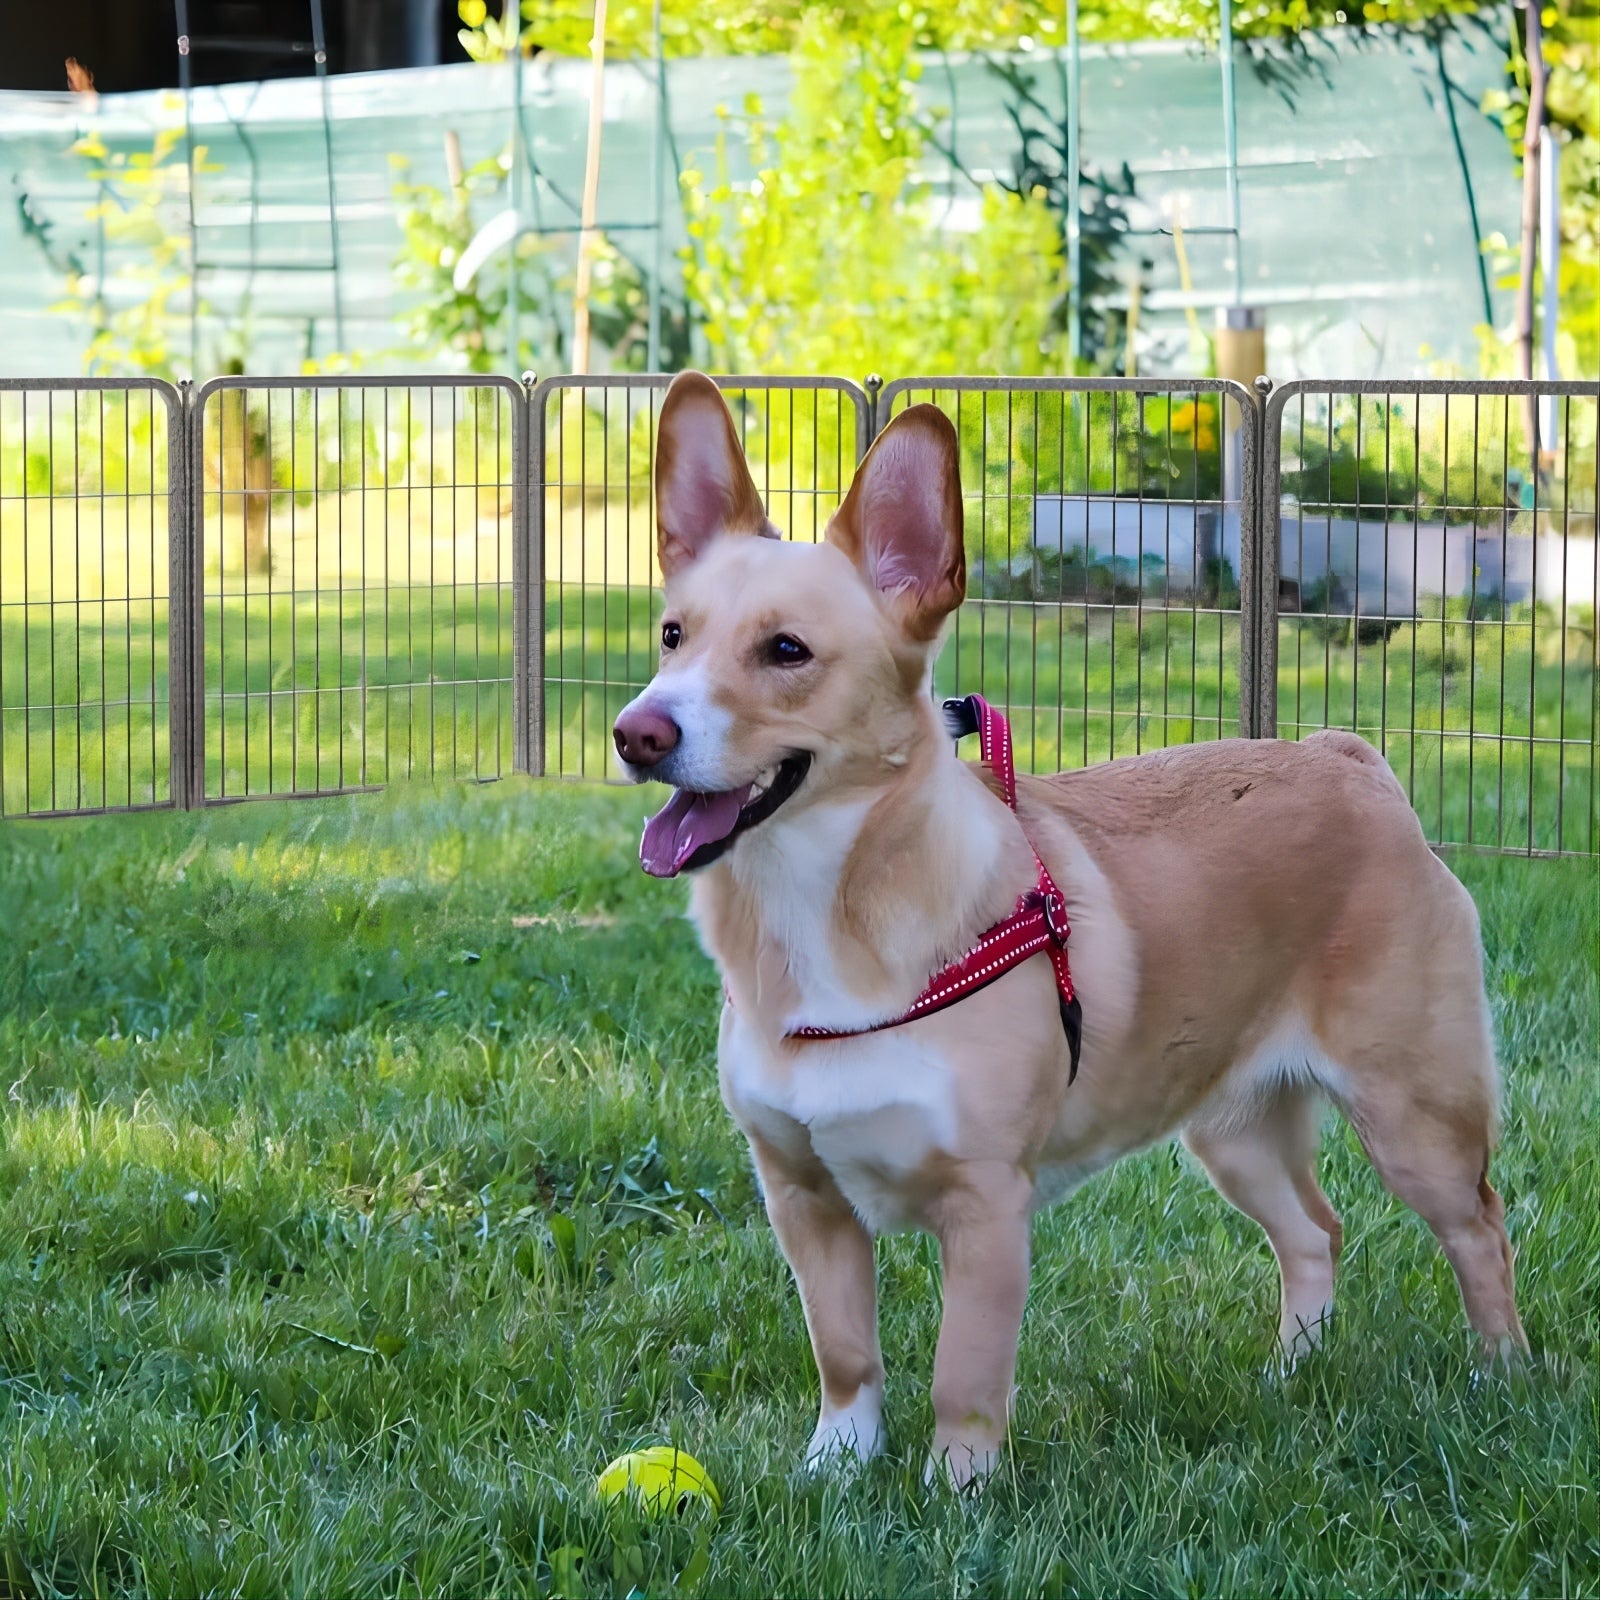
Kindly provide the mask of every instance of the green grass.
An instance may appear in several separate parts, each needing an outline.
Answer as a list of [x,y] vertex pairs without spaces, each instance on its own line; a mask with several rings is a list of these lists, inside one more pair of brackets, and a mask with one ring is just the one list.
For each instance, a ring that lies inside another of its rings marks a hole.
[[[204,610],[205,794],[220,797],[326,791],[416,777],[498,777],[511,769],[514,725],[511,587],[491,578],[448,584],[331,584],[288,592],[208,596]],[[1295,738],[1324,725],[1353,727],[1382,748],[1407,786],[1432,841],[1591,852],[1600,844],[1600,777],[1595,754],[1600,721],[1592,631],[1577,617],[1520,604],[1491,619],[1434,616],[1398,624],[1387,641],[1352,637],[1347,620],[1286,615],[1279,626],[1279,733]],[[935,673],[939,694],[982,692],[1011,711],[1021,766],[1049,772],[1150,748],[1229,736],[1240,727],[1239,612],[1090,602],[1068,596],[1063,604],[969,600]],[[0,618],[0,814],[164,803],[169,794],[167,623],[165,601],[71,601],[12,604]],[[553,775],[609,776],[612,719],[654,672],[659,597],[651,588],[551,581],[545,613],[546,770]]]
[[[0,827],[0,1027],[10,1089],[0,1113],[0,1363],[7,1403],[0,1449],[0,1591],[12,1594],[1373,1594],[1592,1594],[1600,1588],[1596,1532],[1597,930],[1595,864],[1454,858],[1483,911],[1492,1002],[1507,1075],[1506,1136],[1497,1158],[1534,1358],[1513,1375],[1478,1375],[1450,1273],[1420,1224],[1383,1194],[1347,1131],[1330,1134],[1323,1177],[1348,1226],[1339,1318],[1329,1346],[1285,1381],[1267,1374],[1276,1280],[1264,1240],[1166,1145],[1131,1160],[1040,1220],[1012,1451],[996,1483],[974,1503],[920,1487],[938,1299],[935,1250],[914,1237],[880,1245],[891,1448],[854,1486],[794,1478],[816,1397],[801,1313],[713,1079],[717,981],[682,918],[683,887],[646,881],[633,863],[641,795],[512,782],[483,788],[398,789],[383,797]],[[674,1440],[705,1461],[727,1500],[721,1519],[642,1528],[601,1513],[592,1476],[625,1448]]]

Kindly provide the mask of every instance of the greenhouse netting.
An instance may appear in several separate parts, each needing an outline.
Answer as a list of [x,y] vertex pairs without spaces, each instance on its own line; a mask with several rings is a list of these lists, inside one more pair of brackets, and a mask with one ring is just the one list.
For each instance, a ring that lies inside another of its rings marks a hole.
[[[567,321],[585,153],[589,64],[544,56],[522,67],[475,65],[332,78],[323,94],[310,78],[194,91],[192,136],[200,153],[191,197],[180,96],[0,95],[0,157],[13,193],[0,215],[0,337],[12,375],[81,371],[96,311],[131,303],[199,262],[199,315],[184,291],[163,308],[183,329],[173,342],[176,369],[288,371],[341,350],[371,364],[411,365],[395,322],[420,296],[393,269],[402,240],[397,182],[447,187],[454,148],[465,170],[510,151],[514,114],[522,117],[521,169],[474,199],[479,227],[520,197],[523,226],[542,236],[539,283],[524,288],[523,337],[537,349],[539,321]],[[1233,302],[1264,307],[1272,372],[1403,373],[1476,365],[1479,326],[1508,319],[1509,295],[1487,271],[1481,240],[1515,233],[1519,191],[1503,133],[1476,109],[1485,90],[1499,82],[1504,56],[1488,34],[1454,33],[1439,44],[1399,35],[1317,39],[1296,55],[1258,46],[1238,58],[1236,167],[1229,169],[1217,58],[1196,47],[1160,45],[1082,50],[1079,160],[1086,177],[1114,188],[1130,278],[1111,294],[1139,298],[1142,370],[1191,363],[1184,330]],[[618,61],[607,70],[599,220],[611,245],[670,301],[682,295],[685,234],[676,174],[708,154],[754,95],[770,118],[782,113],[791,71],[785,58],[719,58],[669,62],[663,103],[651,62]],[[981,184],[1015,181],[1024,125],[1049,141],[1063,129],[1068,75],[1064,53],[1040,51],[1004,58],[928,58],[917,93],[947,115],[923,172],[945,228],[977,227]],[[164,177],[105,184],[107,160],[161,166]],[[743,143],[727,140],[737,180]]]

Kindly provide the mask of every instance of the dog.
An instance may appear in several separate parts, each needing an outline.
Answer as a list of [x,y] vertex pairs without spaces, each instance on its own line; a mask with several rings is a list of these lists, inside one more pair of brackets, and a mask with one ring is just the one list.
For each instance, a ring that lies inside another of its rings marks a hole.
[[[1005,1444],[1035,1211],[1126,1154],[1177,1132],[1227,1200],[1265,1229],[1281,1271],[1279,1348],[1290,1362],[1317,1344],[1330,1313],[1342,1228],[1315,1175],[1323,1101],[1348,1118],[1386,1186],[1427,1221],[1455,1270],[1469,1321],[1496,1355],[1523,1347],[1503,1205],[1486,1175],[1497,1119],[1498,1082],[1474,902],[1429,848],[1402,788],[1377,750],[1348,732],[1320,732],[1298,743],[1233,739],[1141,755],[1055,776],[1018,778],[1013,811],[994,767],[960,760],[930,695],[942,630],[966,594],[958,440],[949,419],[929,404],[903,410],[877,437],[820,543],[784,542],[768,519],[719,390],[705,375],[682,373],[662,401],[656,450],[657,552],[666,590],[658,673],[613,725],[622,773],[675,789],[643,834],[642,864],[658,877],[691,872],[691,914],[725,984],[717,1060],[722,1099],[748,1141],[769,1217],[796,1280],[821,1381],[821,1413],[804,1458],[811,1468],[881,1450],[884,1367],[877,1327],[873,1234],[918,1227],[938,1239],[945,1291],[931,1387],[935,1426],[927,1471],[963,1486],[993,1471]],[[903,1020],[935,975],[1023,904],[1036,881],[1060,886],[1082,1042],[1064,1025],[1067,991],[1042,950],[939,1011]]]

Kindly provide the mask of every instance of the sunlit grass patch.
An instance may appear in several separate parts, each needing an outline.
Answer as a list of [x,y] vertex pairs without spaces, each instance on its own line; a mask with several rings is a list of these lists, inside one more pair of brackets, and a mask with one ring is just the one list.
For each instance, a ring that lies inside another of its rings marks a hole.
[[[381,797],[0,828],[0,1043],[9,1094],[0,1104],[0,1427],[0,1571],[18,1593],[923,1594],[1593,1592],[1600,1575],[1593,1525],[1597,1078],[1596,881],[1593,863],[1450,858],[1478,900],[1506,1084],[1506,1130],[1494,1177],[1505,1196],[1534,1360],[1513,1376],[1479,1376],[1449,1270],[1419,1222],[1384,1195],[1349,1133],[1330,1134],[1323,1176],[1348,1226],[1338,1317],[1328,1349],[1284,1380],[1268,1372],[1277,1291],[1266,1243],[1167,1145],[1129,1160],[1039,1221],[1012,1448],[996,1483],[970,1504],[921,1488],[938,1299],[937,1248],[914,1237],[879,1244],[891,1449],[853,1484],[796,1478],[816,1389],[802,1314],[714,1080],[717,981],[683,915],[683,890],[637,872],[637,828],[649,795],[513,781],[483,788],[401,788]],[[718,1521],[620,1522],[593,1498],[593,1475],[626,1448],[677,1441],[707,1465],[725,1497]]]

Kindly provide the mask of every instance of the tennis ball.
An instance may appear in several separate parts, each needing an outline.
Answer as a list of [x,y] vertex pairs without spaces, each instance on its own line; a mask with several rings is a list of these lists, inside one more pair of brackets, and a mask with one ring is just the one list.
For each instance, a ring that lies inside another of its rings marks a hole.
[[638,1498],[647,1514],[656,1517],[688,1511],[697,1504],[708,1505],[714,1514],[721,1510],[720,1492],[705,1470],[694,1458],[672,1446],[655,1446],[625,1454],[608,1465],[597,1479],[597,1491],[602,1501],[613,1502],[630,1493]]

